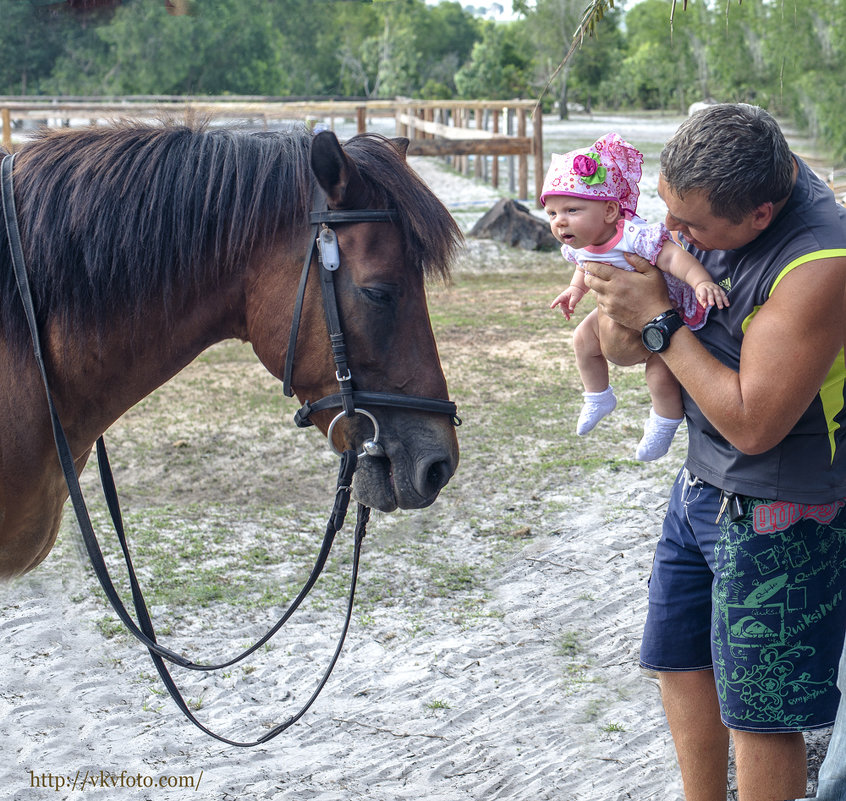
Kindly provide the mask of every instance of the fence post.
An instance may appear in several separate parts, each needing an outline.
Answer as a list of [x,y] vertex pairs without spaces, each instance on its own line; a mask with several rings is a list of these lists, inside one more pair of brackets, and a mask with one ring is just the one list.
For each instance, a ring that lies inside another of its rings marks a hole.
[[366,106],[356,106],[357,133],[361,134],[365,133],[367,127],[366,110]]
[[[511,155],[508,158],[508,163],[509,193],[515,193],[515,177],[514,162],[515,156]],[[508,106],[506,108],[506,132],[508,136],[513,135],[513,125],[514,111],[512,107]]]
[[542,109],[539,104],[532,115],[533,127],[533,144],[534,166],[535,201],[538,208],[541,208],[540,197],[543,188],[544,170],[543,138],[542,125]]
[[[495,155],[492,156],[491,169],[491,181],[493,189],[498,189],[499,183],[499,156]],[[492,110],[492,131],[495,135],[499,133],[499,127],[500,109],[496,108]]]
[[11,122],[10,110],[7,108],[2,108],[2,145],[10,154],[12,151]]
[[[477,152],[474,157],[474,177],[481,180],[483,176],[482,162],[483,163],[485,156]],[[482,108],[476,108],[474,112],[476,119],[476,128],[481,130],[484,126],[484,114]]]
[[[519,199],[528,199],[528,157],[522,152],[518,157],[518,172],[519,194]],[[517,109],[518,121],[518,137],[526,138],[526,109],[521,107]]]

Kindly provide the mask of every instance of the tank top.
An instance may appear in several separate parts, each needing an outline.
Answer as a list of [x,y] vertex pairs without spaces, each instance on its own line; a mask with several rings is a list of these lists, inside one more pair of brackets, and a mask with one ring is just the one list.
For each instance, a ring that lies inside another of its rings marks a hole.
[[[746,455],[737,450],[718,433],[687,393],[683,392],[689,440],[686,466],[691,473],[715,486],[747,496],[809,504],[824,504],[846,497],[846,364],[841,350],[820,390],[792,430],[777,446],[760,455]],[[751,243],[732,251],[702,251],[694,248],[690,251],[702,262],[715,281],[728,291],[731,306],[714,310],[696,335],[709,352],[724,364],[738,371],[744,331],[784,276],[807,261],[846,256],[846,209],[834,202],[832,191],[797,157],[798,177],[790,197],[774,222]],[[772,364],[773,391],[778,391],[779,374],[792,368],[790,364]],[[818,323],[844,326],[842,318]]]

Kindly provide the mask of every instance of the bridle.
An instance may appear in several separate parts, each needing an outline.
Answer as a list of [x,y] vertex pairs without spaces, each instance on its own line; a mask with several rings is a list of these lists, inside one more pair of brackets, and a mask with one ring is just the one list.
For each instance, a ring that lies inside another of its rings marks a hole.
[[296,297],[283,378],[283,392],[290,397],[294,394],[292,386],[294,359],[300,320],[306,286],[316,249],[320,283],[326,324],[334,360],[339,391],[313,402],[306,401],[293,417],[298,427],[312,426],[311,413],[339,407],[343,410],[330,422],[327,435],[330,446],[340,454],[333,442],[332,434],[337,423],[342,418],[362,414],[370,420],[374,428],[374,436],[365,441],[358,456],[384,456],[379,440],[379,426],[375,417],[365,406],[385,406],[448,415],[456,426],[461,424],[455,404],[451,401],[426,397],[367,391],[353,389],[353,379],[349,367],[333,278],[340,267],[340,255],[337,236],[331,224],[371,222],[397,222],[398,211],[391,209],[328,210],[325,193],[315,184],[312,209],[309,218],[313,229],[309,249],[304,262]]
[[[353,475],[360,457],[384,455],[379,439],[379,426],[375,417],[365,406],[389,406],[450,415],[454,425],[460,425],[455,404],[447,400],[354,390],[339,315],[333,277],[340,266],[337,238],[330,224],[380,221],[395,222],[398,215],[393,209],[329,210],[313,210],[310,215],[313,233],[300,280],[286,359],[283,390],[287,396],[293,395],[292,380],[295,347],[309,270],[317,247],[325,317],[336,367],[339,392],[311,403],[307,401],[294,417],[299,428],[311,425],[310,414],[326,409],[342,407],[328,429],[329,445],[341,456],[335,499],[318,555],[307,581],[281,617],[258,641],[231,660],[216,664],[195,663],[158,643],[150,615],[132,564],[117,493],[103,437],[98,438],[96,444],[100,477],[104,495],[125,561],[137,622],[129,613],[114,586],[92,525],[76,473],[73,456],[57,413],[49,385],[25,263],[15,207],[12,178],[14,155],[7,155],[0,165],[0,193],[14,274],[31,334],[35,359],[44,384],[57,451],[81,533],[95,573],[113,609],[130,632],[149,650],[150,656],[168,692],[184,715],[203,732],[231,746],[250,747],[270,741],[299,720],[314,702],[328,680],[339,657],[351,621],[361,550],[371,509],[359,503],[354,538],[354,549],[346,616],[333,656],[311,696],[296,713],[253,741],[236,741],[215,733],[196,719],[175,683],[166,663],[197,671],[207,672],[224,669],[240,662],[267,643],[291,617],[316,582],[328,558],[335,536],[343,525],[351,495]],[[359,455],[354,450],[338,451],[331,438],[337,420],[358,414],[368,417],[374,426],[374,436],[365,442]]]

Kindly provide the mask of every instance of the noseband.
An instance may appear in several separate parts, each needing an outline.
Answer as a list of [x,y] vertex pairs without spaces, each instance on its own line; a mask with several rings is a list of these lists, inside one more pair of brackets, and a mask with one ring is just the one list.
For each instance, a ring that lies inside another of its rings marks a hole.
[[311,414],[328,409],[341,408],[341,412],[334,417],[327,431],[327,439],[333,450],[340,455],[333,441],[334,427],[343,418],[361,414],[369,419],[374,429],[373,436],[364,442],[359,456],[384,456],[384,450],[379,440],[379,427],[377,419],[366,407],[371,406],[389,407],[448,415],[455,426],[462,424],[453,401],[427,397],[358,390],[354,389],[339,312],[333,277],[341,265],[337,236],[331,224],[374,222],[397,222],[399,215],[394,209],[328,210],[325,193],[315,184],[313,207],[309,217],[313,230],[302,270],[295,303],[283,378],[283,393],[290,397],[294,394],[292,385],[295,351],[306,286],[316,250],[325,319],[335,364],[335,375],[340,391],[315,401],[306,400],[294,416],[296,425],[303,428],[312,425]]

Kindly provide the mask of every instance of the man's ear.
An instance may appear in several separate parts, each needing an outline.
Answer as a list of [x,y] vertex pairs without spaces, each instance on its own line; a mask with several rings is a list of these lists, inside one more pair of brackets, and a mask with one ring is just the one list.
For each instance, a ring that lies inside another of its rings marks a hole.
[[775,215],[774,210],[774,204],[768,201],[755,208],[751,213],[752,217],[751,219],[752,225],[755,230],[763,231],[768,227],[773,220]]

